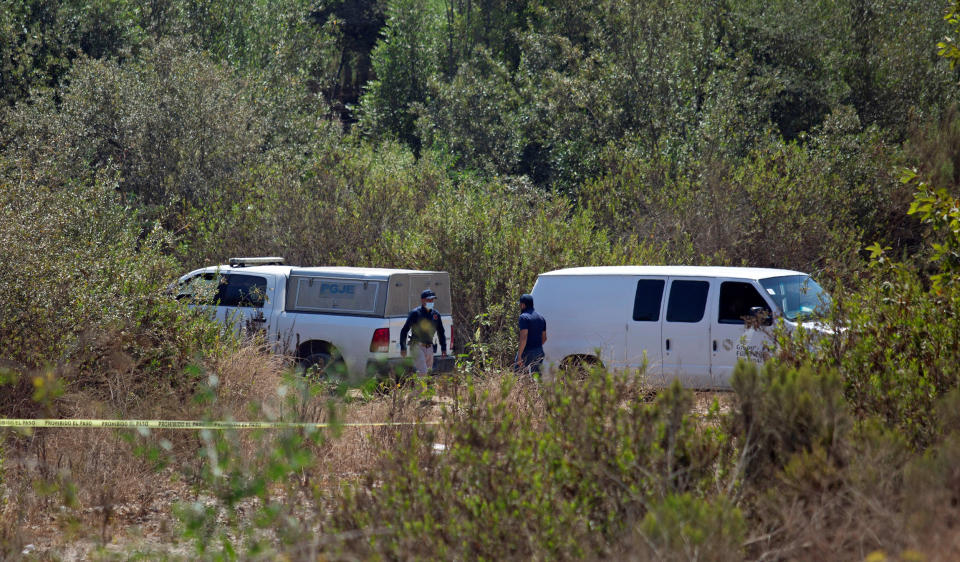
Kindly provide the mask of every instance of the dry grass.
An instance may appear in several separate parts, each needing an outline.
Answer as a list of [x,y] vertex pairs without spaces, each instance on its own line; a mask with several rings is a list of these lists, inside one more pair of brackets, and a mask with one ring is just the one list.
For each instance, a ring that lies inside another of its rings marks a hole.
[[[32,544],[41,552],[65,554],[75,544],[87,545],[87,550],[112,543],[147,539],[162,544],[174,540],[171,504],[197,497],[189,482],[182,479],[181,465],[158,472],[133,449],[140,440],[121,437],[130,431],[55,428],[23,432],[6,431],[2,483],[4,500],[0,506],[0,551],[12,556]],[[439,420],[443,395],[433,400],[416,399],[411,392],[396,392],[344,403],[325,394],[290,401],[293,390],[285,377],[289,364],[259,346],[250,345],[208,361],[205,375],[216,375],[216,403],[205,407],[166,392],[127,398],[124,402],[125,417],[132,419],[200,419],[208,415],[220,419],[252,420],[275,419],[324,422],[335,418],[348,422]],[[314,450],[318,461],[309,476],[312,484],[333,493],[344,480],[355,480],[375,467],[381,453],[395,446],[409,429],[347,427],[323,441]],[[119,413],[102,389],[112,386],[103,384],[94,392],[67,393],[55,402],[56,416],[78,419],[115,418]],[[188,464],[195,464],[200,443],[195,432],[163,430],[151,432],[154,441],[165,440],[171,445],[170,455]],[[250,432],[239,435],[240,456],[253,458],[262,446]],[[120,376],[111,367],[103,380]]]
[[[159,472],[134,450],[138,443],[130,430],[43,428],[27,432],[5,431],[2,480],[5,500],[0,505],[0,523],[5,530],[0,539],[0,545],[13,555],[29,544],[58,551],[76,540],[96,547],[122,537],[140,536],[169,541],[172,526],[170,508],[174,501],[191,499],[190,485],[171,469]],[[57,400],[53,409],[58,417],[78,419],[112,419],[124,412],[129,419],[197,419],[203,417],[205,408],[166,390],[164,385],[153,385],[158,391],[148,395],[128,395],[127,388],[107,382],[123,379],[112,360],[107,366],[100,385],[93,391],[68,393]],[[278,358],[250,345],[211,361],[208,370],[220,379],[217,412],[233,419],[251,419],[250,402],[265,404],[265,408],[277,408],[277,386],[282,380],[282,364]],[[166,430],[152,432],[155,439],[168,441],[172,456],[188,462],[195,458],[199,443],[194,432]],[[109,398],[111,389],[125,396],[121,409]]]
[[114,431],[94,429],[58,429],[43,429],[7,438],[4,473],[5,495],[0,521],[9,532],[5,538],[6,546],[16,552],[28,544],[55,550],[74,541],[88,541],[93,544],[107,544],[117,538],[136,532],[156,534],[169,527],[167,510],[173,495],[186,492],[186,485],[169,480],[168,475],[158,474],[133,453],[131,443]]
[[288,366],[282,356],[272,354],[264,345],[250,344],[232,353],[213,359],[208,370],[218,377],[217,400],[218,407],[226,414],[232,414],[234,419],[247,420],[255,412],[250,409],[250,404],[260,404],[264,414],[276,419],[281,414],[282,406],[277,390],[283,383],[283,371]]
[[[94,429],[42,429],[27,433],[5,432],[0,510],[0,553],[15,557],[30,543],[42,558],[85,559],[93,552],[127,552],[137,544],[176,556],[189,554],[188,545],[172,546],[178,538],[171,507],[175,502],[197,500],[197,491],[183,478],[185,466],[176,465],[158,472],[133,449],[140,440],[124,438],[120,431]],[[864,558],[879,547],[893,559],[907,559],[916,551],[932,562],[960,558],[959,510],[934,489],[917,495],[905,514],[895,475],[868,483],[846,481],[841,485],[783,480],[765,501],[750,500],[762,510],[749,514],[760,526],[751,529],[746,547],[751,557],[763,560],[819,558],[825,560]],[[290,403],[290,385],[283,360],[254,345],[214,359],[207,366],[207,375],[216,375],[216,402],[212,409],[167,394],[139,397],[131,413],[138,417],[195,419],[207,414],[237,420],[272,419],[327,421],[335,417],[346,422],[433,421],[460,415],[457,406],[466,395],[463,379],[434,379],[430,397],[403,387],[367,399],[333,400],[325,393]],[[345,481],[359,482],[376,473],[384,451],[397,450],[413,431],[425,431],[441,444],[447,437],[441,428],[346,427],[312,447],[317,462],[302,475],[312,491],[289,499],[316,516],[324,507],[316,498],[334,498]],[[544,405],[533,381],[514,383],[513,374],[491,373],[471,378],[481,400],[506,403],[512,413],[533,420],[544,419]],[[61,397],[56,408],[64,417],[95,418],[116,416],[111,404],[80,392]],[[172,457],[188,465],[196,464],[200,442],[195,432],[167,430],[152,435],[170,443]],[[731,394],[709,392],[697,394],[693,413],[704,415],[717,400],[722,412],[732,408]],[[610,548],[638,560],[654,558],[637,534]],[[255,463],[264,446],[250,433],[241,433],[239,454]],[[860,452],[864,463],[887,464],[889,451]]]

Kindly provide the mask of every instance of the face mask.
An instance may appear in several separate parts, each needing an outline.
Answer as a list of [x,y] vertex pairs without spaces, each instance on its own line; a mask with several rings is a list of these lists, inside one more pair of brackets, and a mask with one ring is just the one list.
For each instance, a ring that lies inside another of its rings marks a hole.
[[426,302],[425,305],[426,309],[429,310],[433,310],[434,308],[435,303],[433,302]]

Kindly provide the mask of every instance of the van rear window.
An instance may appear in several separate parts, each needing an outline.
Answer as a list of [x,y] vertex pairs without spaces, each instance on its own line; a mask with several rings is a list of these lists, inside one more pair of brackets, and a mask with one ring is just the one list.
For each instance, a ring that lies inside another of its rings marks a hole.
[[376,310],[377,298],[381,283],[374,281],[311,277],[296,277],[292,285],[294,309],[303,311],[363,314],[374,314]]
[[659,321],[659,316],[664,288],[665,281],[661,279],[642,279],[638,281],[633,312],[633,321]]

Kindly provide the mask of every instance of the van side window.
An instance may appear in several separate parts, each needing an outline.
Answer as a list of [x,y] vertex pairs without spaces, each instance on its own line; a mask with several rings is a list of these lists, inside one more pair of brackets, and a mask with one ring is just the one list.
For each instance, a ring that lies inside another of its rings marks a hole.
[[751,307],[763,307],[770,314],[769,306],[752,284],[741,282],[722,282],[720,292],[718,316],[718,322],[724,324],[744,324],[744,318],[749,316]]
[[709,288],[709,281],[676,280],[672,282],[668,304],[666,321],[671,322],[678,322],[693,323],[700,322],[704,316]]
[[260,307],[264,305],[267,286],[266,279],[258,276],[238,274],[225,275],[225,283],[221,282],[220,289],[218,293],[219,306],[232,307]]
[[665,283],[665,281],[660,279],[642,279],[638,281],[633,312],[633,321],[659,321],[659,316]]

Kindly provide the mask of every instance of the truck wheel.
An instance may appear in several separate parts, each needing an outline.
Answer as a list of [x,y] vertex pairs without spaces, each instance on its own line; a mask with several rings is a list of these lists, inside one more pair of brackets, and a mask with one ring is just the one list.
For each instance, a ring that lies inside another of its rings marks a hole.
[[346,378],[346,366],[341,357],[325,352],[316,352],[305,357],[300,360],[300,365],[305,377],[333,382],[340,382]]

